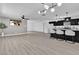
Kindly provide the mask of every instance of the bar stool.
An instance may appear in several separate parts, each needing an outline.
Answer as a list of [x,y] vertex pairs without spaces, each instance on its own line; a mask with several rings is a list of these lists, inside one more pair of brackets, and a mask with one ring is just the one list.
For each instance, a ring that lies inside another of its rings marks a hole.
[[54,37],[55,35],[55,30],[53,29],[51,30],[50,31],[51,34],[50,37]]
[[[65,40],[66,42],[70,41],[71,41],[71,43],[75,43],[75,32],[71,30],[66,30],[65,33]],[[69,43],[70,43],[70,42],[69,42]]]
[[57,40],[62,39],[64,39],[64,31],[60,30],[56,30],[56,32]]

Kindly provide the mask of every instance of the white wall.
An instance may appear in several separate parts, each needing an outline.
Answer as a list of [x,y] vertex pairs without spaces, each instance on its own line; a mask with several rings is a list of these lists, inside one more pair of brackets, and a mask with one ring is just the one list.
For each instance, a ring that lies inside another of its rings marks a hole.
[[34,31],[41,32],[48,33],[48,31],[49,25],[47,21],[38,21],[31,20],[27,21],[27,31]]
[[0,18],[0,22],[2,22],[6,24],[7,27],[8,28],[4,29],[4,33],[7,34],[14,34],[21,33],[25,33],[27,30],[27,21],[26,20],[22,20],[22,22],[21,26],[11,26],[10,23],[10,19]]
[[39,21],[30,20],[28,21],[27,22],[27,31],[32,31],[43,32],[43,23]]
[[25,33],[31,31],[41,32],[48,33],[49,25],[47,21],[41,21],[31,20],[25,21],[27,20],[22,20],[22,22],[21,26],[10,26],[10,19],[0,18],[0,22],[1,22],[5,23],[8,27],[3,31],[7,34],[12,34]]

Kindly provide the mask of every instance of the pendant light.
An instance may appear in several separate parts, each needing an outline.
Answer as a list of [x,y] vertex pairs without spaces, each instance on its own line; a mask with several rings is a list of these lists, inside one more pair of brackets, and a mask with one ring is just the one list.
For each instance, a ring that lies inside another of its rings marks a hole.
[[44,8],[48,10],[49,8],[49,6],[48,5],[44,5]]
[[[68,17],[68,14],[70,13],[66,12],[66,17]],[[69,21],[69,18],[66,19],[66,21]]]
[[53,8],[51,8],[50,11],[53,12],[56,10]]
[[56,13],[56,23],[58,20],[58,15]]

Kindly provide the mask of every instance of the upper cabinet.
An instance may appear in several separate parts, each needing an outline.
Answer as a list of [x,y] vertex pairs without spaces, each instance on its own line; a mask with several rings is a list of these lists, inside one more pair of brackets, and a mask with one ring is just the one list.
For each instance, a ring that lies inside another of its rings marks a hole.
[[67,22],[71,24],[69,25],[79,25],[79,18],[75,19],[71,19],[71,17],[67,17],[65,18],[63,19],[65,20],[57,21],[52,21],[48,23],[50,24],[54,24],[54,26],[61,26],[65,24],[63,23],[67,23]]
[[78,22],[79,24],[79,19],[72,19],[70,21],[72,26],[73,25],[79,25]]

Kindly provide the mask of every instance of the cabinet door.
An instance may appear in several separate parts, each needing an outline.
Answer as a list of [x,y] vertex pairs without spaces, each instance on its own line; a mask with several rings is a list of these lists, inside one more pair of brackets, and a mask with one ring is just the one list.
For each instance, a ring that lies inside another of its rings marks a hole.
[[79,21],[77,19],[73,19],[72,21],[71,19],[71,25],[78,25],[79,23],[78,24]]

